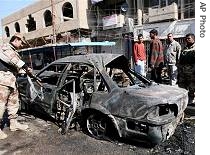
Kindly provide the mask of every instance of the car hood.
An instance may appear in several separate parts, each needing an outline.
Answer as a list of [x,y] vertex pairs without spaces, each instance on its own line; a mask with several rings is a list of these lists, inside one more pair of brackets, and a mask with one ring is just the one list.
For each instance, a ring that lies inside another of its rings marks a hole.
[[186,90],[181,88],[165,85],[160,85],[156,84],[158,85],[153,85],[146,88],[141,88],[138,86],[134,86],[126,88],[121,89],[120,91],[118,90],[113,90],[113,92],[111,92],[111,98],[105,102],[105,107],[109,110],[111,114],[116,115],[122,117],[128,117],[135,118],[144,117],[148,112],[150,108],[161,104],[176,104],[178,108],[178,113],[183,111],[186,107],[188,94]]

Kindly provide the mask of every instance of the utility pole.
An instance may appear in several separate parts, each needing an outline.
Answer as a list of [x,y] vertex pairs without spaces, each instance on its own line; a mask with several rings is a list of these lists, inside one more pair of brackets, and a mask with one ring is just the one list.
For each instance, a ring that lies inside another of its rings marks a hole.
[[55,8],[54,4],[54,0],[50,0],[51,4],[52,12],[52,24],[53,38],[53,44],[57,43],[56,42],[56,36],[55,23],[55,10],[54,6]]
[[[55,14],[54,9],[55,11],[54,6],[54,0],[50,0],[52,9],[52,23],[53,37],[53,44],[57,43],[56,42],[56,38],[55,25]],[[53,46],[54,60],[58,59],[56,57],[56,55],[55,46]]]

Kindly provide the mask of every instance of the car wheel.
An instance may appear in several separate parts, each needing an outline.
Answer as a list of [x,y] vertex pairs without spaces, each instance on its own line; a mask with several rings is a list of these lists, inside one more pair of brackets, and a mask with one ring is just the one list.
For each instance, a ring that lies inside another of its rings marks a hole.
[[108,130],[107,130],[110,125],[110,123],[105,115],[97,113],[98,114],[93,114],[93,113],[88,116],[87,115],[86,122],[86,126],[88,133],[92,136],[97,139],[104,139],[108,134]]

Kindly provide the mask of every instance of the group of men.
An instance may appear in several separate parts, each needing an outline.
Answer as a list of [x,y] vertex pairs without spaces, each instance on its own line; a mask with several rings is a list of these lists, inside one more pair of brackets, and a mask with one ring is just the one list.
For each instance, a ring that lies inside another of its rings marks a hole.
[[[162,83],[162,72],[164,67],[166,66],[170,82],[170,85],[178,85],[179,87],[187,89],[189,91],[188,95],[189,99],[188,106],[195,106],[195,35],[192,33],[188,33],[185,37],[186,46],[182,49],[180,44],[175,40],[172,33],[167,34],[167,40],[166,45],[164,48],[158,36],[158,32],[155,28],[150,31],[150,37],[151,39],[149,52],[148,57],[148,64],[149,70],[151,74],[151,79],[158,83]],[[144,76],[146,76],[145,68],[146,64],[147,57],[146,52],[143,41],[143,35],[139,33],[138,37],[138,41],[134,43],[133,57],[135,64],[135,71]]]

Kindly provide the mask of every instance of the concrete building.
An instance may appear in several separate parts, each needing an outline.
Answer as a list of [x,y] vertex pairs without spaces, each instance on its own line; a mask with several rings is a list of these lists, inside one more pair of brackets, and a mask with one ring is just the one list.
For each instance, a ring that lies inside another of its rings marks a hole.
[[[41,0],[21,10],[2,19],[2,25],[4,32],[3,34],[4,42],[8,41],[9,36],[19,31],[24,34],[32,47],[54,42],[75,42],[84,40],[95,41],[103,41],[107,40],[116,42],[116,48],[110,52],[117,53],[121,53],[125,55],[130,59],[132,54],[134,40],[139,33],[143,33],[146,41],[146,46],[148,51],[149,46],[148,42],[149,38],[148,32],[155,27],[159,31],[159,35],[163,42],[163,44],[167,34],[170,32],[174,33],[175,37],[183,44],[183,37],[190,32],[194,33],[195,18],[195,0],[45,0]],[[102,47],[97,51],[108,51],[106,47]]]
[[4,42],[8,42],[9,38],[16,32],[22,32],[26,38],[32,46],[37,46],[52,42],[68,41],[74,42],[75,40],[79,40],[84,37],[84,38],[89,37],[90,31],[88,20],[88,14],[87,10],[90,2],[87,0],[44,0],[40,0],[31,5],[20,10],[2,19],[3,34]]
[[0,36],[0,45],[4,44],[3,43],[3,40],[1,34]]
[[108,40],[116,41],[117,45],[117,49],[116,52],[125,54],[130,60],[132,54],[133,48],[133,44],[136,39],[138,34],[141,33],[144,35],[146,47],[147,52],[149,49],[149,31],[154,28],[159,31],[159,36],[165,45],[165,40],[168,33],[171,32],[175,34],[175,39],[179,41],[183,46],[184,44],[183,37],[188,33],[195,33],[195,0],[114,0],[99,1],[92,9],[95,12],[97,12],[97,17],[95,17],[97,25],[92,31],[94,31],[96,35],[97,40],[104,40],[105,38]]
[[180,0],[153,0],[145,1],[147,0],[142,0],[143,6],[145,7],[138,7],[138,12],[142,12],[142,20],[143,22],[136,25],[135,24],[134,36],[136,37],[138,33],[143,33],[145,36],[147,40],[148,38],[148,33],[152,28],[156,28],[160,33],[159,35],[161,39],[167,38],[166,37],[166,35],[170,32],[174,33],[175,37],[175,38],[179,38],[184,37],[186,33],[195,33],[195,0],[184,0],[186,1]]

